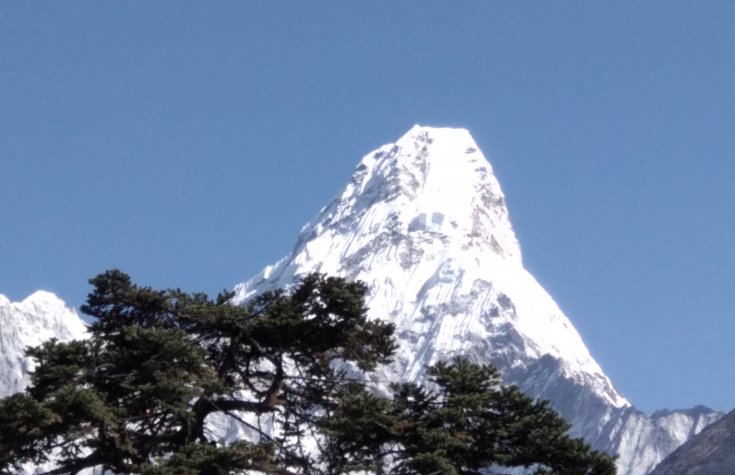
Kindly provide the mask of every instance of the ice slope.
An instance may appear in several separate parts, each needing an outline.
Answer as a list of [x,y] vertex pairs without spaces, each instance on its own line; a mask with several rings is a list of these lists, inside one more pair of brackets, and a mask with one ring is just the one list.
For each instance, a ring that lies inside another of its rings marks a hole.
[[67,308],[62,300],[51,293],[44,291],[37,291],[21,302],[12,302],[4,296],[0,294],[0,398],[22,390],[29,380],[29,372],[32,368],[32,361],[24,356],[24,349],[29,346],[36,346],[52,338],[64,341],[85,338],[86,327],[74,311]]
[[532,395],[549,400],[574,425],[574,431],[601,449],[619,454],[620,475],[643,475],[680,444],[721,415],[707,409],[673,412],[649,416],[637,410],[619,393],[591,355],[571,322],[523,265],[521,251],[510,222],[502,190],[482,152],[466,130],[415,126],[395,143],[382,146],[362,159],[344,190],[303,229],[291,254],[235,289],[237,302],[242,302],[262,291],[291,285],[302,275],[316,271],[363,281],[369,285],[369,316],[395,322],[400,345],[395,363],[376,374],[375,380],[421,380],[425,366],[456,354],[468,355],[478,361],[491,361],[503,370],[506,378]]

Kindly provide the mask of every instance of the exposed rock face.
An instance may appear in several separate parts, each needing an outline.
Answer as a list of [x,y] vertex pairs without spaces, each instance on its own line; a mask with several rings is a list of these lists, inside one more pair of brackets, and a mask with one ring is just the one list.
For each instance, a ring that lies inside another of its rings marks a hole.
[[730,475],[735,473],[735,410],[718,421],[708,426],[700,433],[692,438],[672,453],[657,466],[651,475]]
[[585,437],[596,447],[619,455],[620,475],[641,475],[649,472],[663,457],[722,414],[704,408],[647,415],[637,410],[619,393],[591,355],[569,319],[523,266],[521,251],[509,219],[504,196],[491,167],[468,132],[462,129],[440,129],[416,126],[394,144],[386,145],[364,157],[344,190],[303,229],[291,254],[250,280],[236,287],[236,300],[242,302],[260,292],[293,284],[300,276],[316,271],[363,281],[369,285],[370,316],[395,323],[400,345],[394,365],[381,369],[374,380],[422,380],[425,366],[459,353],[478,361],[490,361],[502,369],[507,381],[519,385],[526,393],[548,400],[574,426],[574,434]]

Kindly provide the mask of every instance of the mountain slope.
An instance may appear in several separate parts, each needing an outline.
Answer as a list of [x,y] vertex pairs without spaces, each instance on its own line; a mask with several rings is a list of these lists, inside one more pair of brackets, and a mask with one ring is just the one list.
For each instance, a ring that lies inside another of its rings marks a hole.
[[688,441],[671,454],[662,462],[656,468],[650,475],[729,475],[735,473],[735,410],[718,421],[708,426],[700,433]]
[[490,166],[467,131],[416,126],[395,143],[386,145],[362,158],[346,188],[303,229],[291,254],[236,288],[236,300],[242,302],[260,292],[293,284],[300,276],[315,271],[361,280],[368,283],[370,316],[395,322],[400,346],[395,363],[374,375],[377,386],[388,380],[422,380],[425,366],[455,354],[468,355],[478,361],[491,361],[503,370],[506,380],[537,397],[547,399],[574,425],[574,431],[604,451],[620,453],[619,466],[621,475],[644,474],[682,442],[721,415],[707,409],[663,413],[650,417],[634,409],[612,384],[590,354],[571,322],[522,264],[521,251],[512,228],[501,189]]

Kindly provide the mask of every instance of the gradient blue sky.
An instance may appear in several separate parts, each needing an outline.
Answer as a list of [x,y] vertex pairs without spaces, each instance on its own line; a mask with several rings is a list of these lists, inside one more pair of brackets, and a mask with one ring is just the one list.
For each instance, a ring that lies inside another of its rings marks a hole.
[[17,301],[40,288],[53,291],[77,308],[88,293],[87,279],[106,269],[119,266],[141,284],[216,292],[246,279],[290,250],[301,226],[339,191],[363,154],[399,137],[414,124],[467,127],[490,159],[506,193],[512,219],[529,267],[574,322],[593,353],[621,391],[643,410],[686,407],[700,403],[724,410],[735,406],[735,284],[735,152],[735,1],[397,2],[181,2],[0,2],[0,292]]

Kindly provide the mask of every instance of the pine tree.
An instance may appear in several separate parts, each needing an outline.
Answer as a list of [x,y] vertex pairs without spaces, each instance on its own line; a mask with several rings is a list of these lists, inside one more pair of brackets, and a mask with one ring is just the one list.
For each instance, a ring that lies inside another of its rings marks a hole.
[[501,467],[524,467],[536,474],[581,475],[611,475],[615,473],[614,460],[607,455],[593,450],[582,440],[568,436],[569,425],[543,401],[535,401],[514,387],[501,385],[499,372],[493,366],[474,364],[463,358],[456,358],[449,362],[441,362],[427,369],[430,389],[411,383],[394,384],[392,399],[379,398],[358,385],[348,386],[342,398],[342,404],[325,423],[325,430],[331,434],[330,445],[323,455],[334,474],[357,470],[396,474],[473,475],[504,472]]
[[[429,368],[432,390],[412,384],[394,385],[391,399],[373,393],[354,375],[388,362],[396,348],[392,325],[366,318],[365,285],[316,274],[305,277],[291,292],[268,292],[239,307],[229,303],[233,294],[224,292],[213,300],[202,294],[189,294],[177,289],[161,291],[134,285],[126,274],[113,269],[92,279],[93,290],[81,310],[92,318],[89,340],[62,343],[52,340],[27,352],[38,362],[27,391],[0,400],[0,473],[15,473],[24,462],[43,463],[53,459],[55,466],[48,474],[73,474],[94,466],[113,472],[158,475],[232,474],[250,471],[279,474],[333,474],[354,472],[412,474],[475,474],[494,466],[530,466],[539,473],[612,474],[615,470],[611,458],[591,450],[584,442],[567,437],[568,425],[543,403],[534,402],[515,389],[501,387],[497,370],[458,359]],[[216,413],[228,417],[249,428],[251,438],[227,442],[214,439],[205,420]],[[264,431],[256,421],[271,420],[278,430]],[[320,450],[307,450],[316,443]]]

